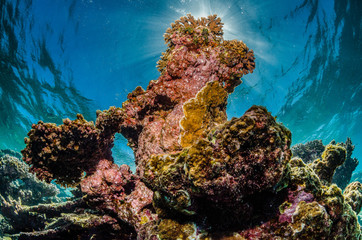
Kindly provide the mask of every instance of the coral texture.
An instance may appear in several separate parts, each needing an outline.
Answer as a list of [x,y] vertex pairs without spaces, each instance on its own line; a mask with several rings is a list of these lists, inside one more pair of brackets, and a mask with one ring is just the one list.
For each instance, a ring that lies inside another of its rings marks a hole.
[[351,182],[346,188],[343,194],[346,200],[346,201],[352,208],[356,213],[357,215],[360,211],[362,206],[362,184],[359,182]]
[[124,221],[138,229],[143,224],[158,218],[146,207],[152,205],[152,199],[153,193],[141,182],[139,178],[131,173],[129,166],[123,165],[119,167],[115,164],[107,160],[101,160],[98,165],[95,173],[89,177],[86,178],[80,183],[82,192],[86,194],[85,200],[89,205],[105,212],[114,214]]
[[[253,71],[255,66],[253,53],[243,42],[235,40],[229,41],[223,40],[222,23],[216,15],[198,19],[189,15],[178,20],[166,31],[165,38],[168,48],[157,65],[161,74],[157,81],[151,81],[146,90],[139,87],[129,94],[121,108],[112,107],[104,111],[97,111],[97,119],[95,124],[85,121],[81,115],[74,121],[67,120],[60,126],[40,122],[28,133],[27,146],[23,152],[24,159],[39,178],[49,181],[54,179],[63,185],[77,185],[79,198],[62,207],[48,205],[29,208],[5,200],[1,206],[6,216],[12,219],[32,219],[25,225],[13,223],[23,239],[53,239],[57,237],[81,239],[136,239],[140,240],[213,239],[359,239],[361,234],[355,211],[359,208],[359,188],[353,187],[343,196],[341,190],[331,182],[335,170],[346,158],[346,148],[334,143],[327,146],[320,158],[306,165],[300,158],[292,158],[290,149],[291,133],[262,106],[252,106],[243,116],[227,121],[226,108],[228,95],[241,81],[241,76]],[[118,166],[113,163],[110,152],[116,132],[122,133],[128,140],[135,153],[137,171],[134,175],[126,165]]]
[[80,113],[75,121],[71,121],[68,119],[63,120],[63,125],[57,126],[51,123],[44,123],[40,121],[32,126],[32,130],[28,134],[29,138],[25,138],[26,147],[22,152],[24,161],[31,166],[30,170],[36,174],[38,178],[49,182],[54,179],[59,183],[63,185],[73,185],[78,184],[84,172],[89,174],[95,171],[97,164],[100,159],[112,159],[111,154],[111,147],[106,138],[100,138],[101,132],[95,128],[92,122],[87,122]]
[[334,141],[333,141],[328,145],[327,145],[320,159],[317,159],[310,163],[311,168],[312,168],[319,177],[323,184],[327,185],[331,184],[333,176],[337,167],[343,164],[346,159],[346,149],[340,145],[336,145]]
[[[336,169],[333,177],[332,182],[338,185],[341,189],[345,189],[345,188],[349,183],[352,177],[352,173],[356,168],[359,162],[356,158],[352,158],[352,154],[354,149],[354,145],[352,145],[352,141],[348,137],[345,143],[342,142],[337,144],[346,149],[346,159],[343,164]],[[324,146],[321,140],[314,140],[303,144],[298,144],[294,145],[291,149],[294,157],[300,157],[306,163],[310,163],[319,158],[321,158],[326,146]],[[335,144],[335,142],[332,143]]]
[[355,170],[359,163],[358,159],[352,157],[352,154],[355,147],[352,143],[351,139],[349,138],[348,137],[345,143],[338,143],[346,149],[346,160],[343,165],[337,168],[334,176],[332,182],[338,185],[341,189],[345,189],[346,187],[349,183],[351,179],[353,171]]
[[207,199],[216,203],[220,207],[231,207],[235,210],[241,206],[240,202],[246,196],[272,189],[282,179],[282,175],[290,158],[290,132],[284,127],[276,123],[275,119],[263,107],[253,106],[240,118],[235,118],[222,124],[203,134],[206,138],[201,138],[191,146],[178,154],[166,154],[153,156],[146,167],[145,180],[152,190],[158,191],[162,199],[167,199],[167,206],[183,212],[190,208],[194,208],[192,205],[197,198]]
[[254,61],[253,51],[248,49],[242,41],[226,41],[222,39],[222,24],[219,17],[212,16],[198,20],[189,15],[175,22],[165,35],[165,40],[169,47],[163,55],[158,64],[161,75],[157,81],[151,81],[145,91],[139,87],[128,95],[128,100],[124,102],[122,108],[111,108],[98,114],[96,127],[108,132],[121,132],[128,140],[135,153],[137,168],[139,174],[142,178],[145,166],[151,155],[182,151],[182,147],[179,142],[181,129],[179,123],[184,114],[183,105],[192,98],[209,82],[218,82],[228,92],[232,92],[235,86],[241,83],[240,79],[243,75],[253,71],[255,66]]
[[21,160],[15,157],[9,155],[5,155],[2,157],[0,157],[0,196],[2,196],[9,201],[13,199],[27,205],[32,205],[40,203],[44,203],[52,201],[61,201],[55,197],[59,192],[56,186],[52,184],[48,184],[37,179],[33,174],[29,173],[29,166]]
[[57,239],[108,239],[115,240],[134,239],[136,235],[133,228],[106,214],[99,215],[90,211],[87,207],[83,200],[76,200],[57,204],[43,204],[36,206],[29,207],[4,201],[1,205],[1,210],[7,218],[12,219],[12,230],[9,232],[16,234],[10,235],[11,239],[40,239],[44,240]]

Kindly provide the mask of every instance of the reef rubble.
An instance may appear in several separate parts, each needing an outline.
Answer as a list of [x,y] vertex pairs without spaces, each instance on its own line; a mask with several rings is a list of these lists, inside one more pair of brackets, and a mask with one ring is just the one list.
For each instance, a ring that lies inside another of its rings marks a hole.
[[[171,25],[164,36],[168,48],[157,65],[161,75],[156,81],[151,81],[145,90],[139,87],[129,94],[122,107],[111,107],[107,110],[97,112],[96,123],[86,121],[79,113],[76,120],[65,119],[62,125],[41,122],[33,125],[25,141],[27,145],[22,152],[24,161],[30,165],[29,170],[42,180],[49,182],[54,180],[61,185],[77,187],[77,197],[64,203],[27,206],[18,203],[4,202],[1,206],[7,218],[18,224],[27,219],[33,220],[18,227],[20,233],[15,234],[7,233],[6,237],[18,239],[131,239],[145,240],[206,239],[230,240],[235,239],[361,239],[361,230],[356,217],[361,208],[362,192],[361,183],[350,183],[343,195],[340,188],[332,182],[335,169],[344,163],[349,150],[343,145],[331,144],[321,150],[321,157],[308,163],[297,157],[292,157],[291,145],[291,132],[262,106],[252,106],[239,118],[226,119],[227,97],[241,81],[242,76],[252,72],[255,67],[254,54],[241,40],[223,40],[222,21],[215,15],[199,19],[187,15]],[[135,154],[137,169],[133,174],[127,165],[118,166],[113,161],[111,150],[116,132],[124,135]]]

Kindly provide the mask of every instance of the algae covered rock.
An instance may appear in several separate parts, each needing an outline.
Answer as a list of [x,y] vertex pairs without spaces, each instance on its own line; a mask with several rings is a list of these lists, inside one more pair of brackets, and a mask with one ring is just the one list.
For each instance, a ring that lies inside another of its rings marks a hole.
[[[355,146],[352,143],[351,139],[348,137],[345,143],[342,142],[337,144],[334,140],[330,144],[339,146],[345,148],[346,152],[346,158],[342,165],[338,166],[335,170],[333,177],[332,182],[338,185],[341,189],[345,189],[345,188],[349,183],[352,178],[352,174],[355,169],[359,163],[358,159],[351,157]],[[300,157],[306,163],[312,163],[314,160],[322,158],[322,153],[326,150],[326,146],[324,146],[321,140],[314,140],[303,144],[298,144],[294,145],[291,149],[294,157]]]
[[112,160],[109,139],[102,139],[100,130],[96,129],[92,122],[87,122],[81,114],[77,114],[77,119],[72,121],[68,119],[63,120],[63,125],[58,126],[51,123],[44,123],[41,121],[33,125],[31,130],[28,134],[29,138],[25,138],[26,147],[22,152],[24,161],[30,165],[30,171],[36,173],[37,177],[48,182],[55,179],[58,184],[73,186],[77,184],[83,176],[84,172],[89,174],[95,171],[98,161],[104,158]]
[[357,215],[360,211],[362,206],[362,184],[359,182],[352,182],[345,189],[343,194],[346,200],[346,201],[356,213]]
[[322,154],[325,149],[325,147],[321,140],[314,140],[308,142],[304,144],[297,144],[291,147],[291,152],[292,150],[293,157],[298,157],[302,159],[305,163],[309,163],[313,162],[316,159],[320,158]]
[[333,142],[326,146],[326,147],[323,153],[322,154],[321,159],[317,159],[310,163],[311,168],[313,169],[318,176],[322,182],[323,184],[327,185],[331,184],[336,168],[343,164],[346,159],[346,150],[344,147],[337,145]]
[[352,177],[352,175],[354,171],[357,167],[359,163],[358,159],[354,157],[352,157],[353,151],[355,147],[352,143],[351,139],[349,138],[348,137],[345,143],[338,143],[346,149],[346,160],[343,165],[342,165],[337,168],[333,178],[332,182],[338,185],[341,189],[345,189],[346,187],[349,183]]
[[220,206],[238,208],[243,197],[264,191],[271,191],[280,181],[290,157],[290,132],[284,127],[278,124],[265,108],[253,105],[239,120],[235,118],[220,125],[210,131],[203,139],[199,139],[195,144],[178,154],[160,155],[152,157],[145,170],[145,181],[150,188],[163,194],[162,198],[169,199],[170,207],[178,211],[185,212],[187,208],[193,208],[192,203],[198,199],[206,199]]
[[81,183],[81,190],[86,195],[84,198],[88,205],[101,211],[107,213],[117,214],[119,219],[133,226],[137,229],[147,222],[157,219],[157,217],[149,206],[152,205],[153,192],[146,187],[137,176],[131,173],[129,166],[123,165],[119,167],[115,164],[107,160],[101,160],[98,165],[95,173],[89,177],[85,178]]

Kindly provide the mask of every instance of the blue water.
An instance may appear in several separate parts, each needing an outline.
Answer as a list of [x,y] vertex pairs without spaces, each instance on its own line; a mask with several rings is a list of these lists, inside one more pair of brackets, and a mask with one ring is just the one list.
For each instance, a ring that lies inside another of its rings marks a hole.
[[[256,54],[256,71],[243,77],[243,82],[229,98],[228,117],[239,116],[253,104],[264,105],[293,132],[293,144],[321,138],[326,145],[330,140],[344,141],[350,136],[355,146],[354,156],[362,160],[362,132],[361,128],[362,106],[362,0],[247,0],[243,1],[207,0],[152,1],[148,0],[28,0],[24,1],[2,0],[1,4],[0,101],[0,149],[9,148],[20,151],[24,146],[23,139],[33,123],[39,120],[60,123],[63,118],[74,118],[79,111],[89,120],[95,120],[95,111],[114,105],[120,107],[129,92],[139,85],[146,87],[149,81],[158,78],[159,74],[155,66],[162,52],[166,49],[162,35],[172,22],[183,15],[190,13],[197,17],[218,14],[225,24],[224,39],[242,39]],[[133,153],[127,146],[124,138],[117,136],[116,146],[113,150],[118,163],[127,163],[133,166]]]

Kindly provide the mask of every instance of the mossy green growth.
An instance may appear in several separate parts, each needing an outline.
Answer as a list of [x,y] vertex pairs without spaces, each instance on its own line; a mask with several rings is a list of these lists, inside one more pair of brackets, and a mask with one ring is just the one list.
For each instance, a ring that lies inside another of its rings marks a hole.
[[[224,204],[228,208],[238,207],[243,198],[247,195],[266,190],[277,191],[287,186],[289,171],[287,163],[289,162],[290,152],[288,148],[290,143],[290,131],[278,123],[264,107],[256,106],[251,107],[241,118],[234,118],[229,121],[222,122],[225,115],[222,106],[218,111],[214,110],[223,103],[219,97],[212,94],[220,95],[219,91],[226,96],[227,94],[217,82],[209,83],[195,98],[183,106],[186,113],[181,125],[186,129],[191,130],[183,135],[191,146],[186,147],[179,153],[171,154],[153,155],[145,165],[144,181],[153,191],[158,192],[155,196],[156,207],[164,208],[188,215],[193,214],[199,206],[198,202],[201,198],[219,206]],[[199,111],[202,106],[195,108],[203,100],[210,106],[202,110],[202,115]],[[199,129],[203,130],[201,135],[195,134]],[[221,123],[213,127],[212,118],[214,122]],[[192,128],[197,124],[199,128]]]
[[328,211],[332,219],[337,219],[343,213],[345,205],[341,190],[337,185],[333,184],[329,186],[322,186],[322,191],[320,196],[318,196],[323,205],[327,206]]
[[290,171],[289,186],[293,187],[296,189],[299,187],[304,190],[312,193],[315,195],[320,195],[322,185],[318,177],[310,167],[304,163],[302,159],[298,158],[292,158],[289,163],[290,169]]
[[352,208],[356,213],[357,215],[360,211],[362,206],[362,184],[359,182],[353,182],[349,184],[344,191],[343,195],[344,195],[346,201]]
[[329,145],[327,145],[323,153],[322,152],[322,157],[321,159],[317,159],[315,160],[311,163],[309,165],[314,171],[318,176],[323,184],[327,185],[331,184],[333,176],[335,172],[336,168],[343,164],[346,159],[346,150],[343,146],[336,144],[335,144],[333,140]]

